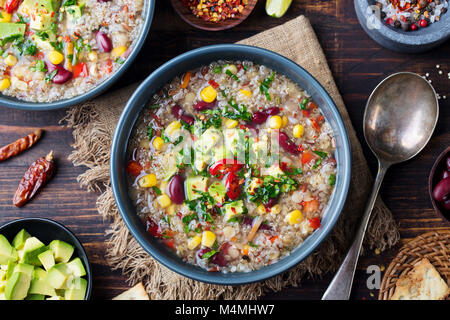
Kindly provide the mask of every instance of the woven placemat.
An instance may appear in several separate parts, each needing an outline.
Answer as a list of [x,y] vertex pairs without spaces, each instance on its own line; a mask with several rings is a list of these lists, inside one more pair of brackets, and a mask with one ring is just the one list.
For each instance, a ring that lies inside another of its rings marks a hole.
[[[131,86],[70,109],[63,121],[67,126],[73,128],[74,150],[69,158],[75,166],[86,166],[87,170],[77,178],[80,184],[89,190],[102,192],[97,201],[98,212],[108,221],[110,227],[107,231],[107,259],[113,269],[121,269],[131,284],[142,281],[152,299],[255,299],[269,290],[277,291],[289,286],[297,286],[304,276],[319,276],[337,269],[352,240],[356,223],[363,211],[369,193],[372,187],[373,181],[359,142],[342,99],[335,84],[323,52],[311,25],[304,15],[245,40],[239,43],[256,46],[274,51],[296,62],[312,74],[325,88],[334,100],[341,115],[349,135],[352,157],[352,179],[346,204],[340,218],[332,232],[316,251],[296,267],[283,274],[260,283],[241,286],[225,286],[209,285],[182,277],[163,267],[148,255],[131,235],[122,220],[116,207],[110,185],[109,165],[111,142],[117,121],[127,100],[135,89],[136,85]],[[376,203],[365,241],[366,246],[382,250],[395,244],[399,238],[398,230],[391,213],[379,198]]]
[[422,258],[427,258],[443,278],[450,286],[450,230],[444,230],[440,231],[434,231],[426,233],[415,238],[403,246],[395,258],[391,262],[384,275],[378,297],[379,300],[390,300],[395,291],[396,284],[398,279],[412,270],[415,264],[419,262]]

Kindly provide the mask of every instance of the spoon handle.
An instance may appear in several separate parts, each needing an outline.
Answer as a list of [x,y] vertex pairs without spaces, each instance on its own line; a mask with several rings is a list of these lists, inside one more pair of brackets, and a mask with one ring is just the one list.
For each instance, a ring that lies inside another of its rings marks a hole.
[[344,260],[323,296],[321,300],[348,300],[350,296],[356,267],[361,250],[364,237],[373,208],[381,185],[386,172],[390,165],[379,162],[378,171],[370,198],[363,215],[355,238]]

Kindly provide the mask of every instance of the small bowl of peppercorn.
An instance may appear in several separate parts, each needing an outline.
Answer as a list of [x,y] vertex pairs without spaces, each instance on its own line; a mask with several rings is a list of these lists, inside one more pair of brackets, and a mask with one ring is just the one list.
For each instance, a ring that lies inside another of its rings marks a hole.
[[450,6],[450,0],[355,0],[354,2],[356,13],[362,27],[370,37],[384,47],[394,51],[410,53],[417,53],[429,50],[443,43],[450,38],[450,14],[448,10]]

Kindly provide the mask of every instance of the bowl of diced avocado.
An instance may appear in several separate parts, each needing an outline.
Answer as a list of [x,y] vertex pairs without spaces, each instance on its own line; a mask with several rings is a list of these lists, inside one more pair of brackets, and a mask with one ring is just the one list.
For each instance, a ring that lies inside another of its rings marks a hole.
[[88,300],[91,294],[92,284],[91,270],[85,250],[74,234],[62,225],[52,220],[40,218],[24,218],[7,223],[0,227],[0,300]]

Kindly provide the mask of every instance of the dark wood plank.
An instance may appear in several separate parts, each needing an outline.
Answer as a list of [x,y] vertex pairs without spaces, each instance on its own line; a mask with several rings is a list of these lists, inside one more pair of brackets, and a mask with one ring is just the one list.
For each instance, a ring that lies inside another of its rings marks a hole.
[[[376,171],[376,161],[364,141],[362,130],[362,119],[366,99],[377,83],[389,74],[400,71],[412,71],[422,74],[429,73],[435,87],[440,94],[450,96],[450,80],[445,76],[450,70],[450,46],[449,42],[432,51],[418,55],[394,53],[382,48],[368,37],[361,28],[354,12],[352,0],[327,1],[307,0],[294,2],[284,18],[277,19],[266,16],[264,9],[265,1],[260,0],[251,15],[239,26],[223,32],[208,32],[195,29],[180,19],[167,1],[157,1],[154,20],[150,34],[143,49],[134,64],[111,90],[117,89],[138,80],[143,80],[153,70],[166,61],[188,50],[212,44],[235,42],[304,14],[310,19],[324,50],[337,84],[345,101],[352,121],[372,170]],[[94,288],[93,297],[97,299],[109,299],[128,287],[124,277],[117,271],[111,271],[104,258],[105,250],[104,232],[108,225],[96,212],[95,204],[98,194],[85,192],[79,186],[75,178],[85,169],[78,167],[73,167],[67,158],[71,151],[72,135],[69,129],[59,126],[58,122],[64,115],[65,111],[41,112],[26,112],[2,108],[0,118],[0,145],[11,142],[37,127],[45,128],[46,133],[42,140],[31,150],[15,158],[0,164],[0,224],[22,217],[47,217],[57,220],[73,230],[85,246],[94,270]],[[427,189],[427,179],[434,160],[443,149],[450,144],[450,99],[441,100],[439,122],[432,140],[416,158],[390,170],[382,187],[381,192],[388,207],[392,210],[399,225],[403,242],[427,231],[446,228],[450,226],[439,218],[432,208]],[[22,209],[15,208],[11,202],[19,180],[30,163],[48,152],[50,148],[55,150],[58,161],[58,172],[53,181],[32,202]],[[367,267],[371,265],[387,266],[399,248],[394,248],[377,256],[373,250],[366,250],[358,266],[353,295],[357,299],[375,299],[377,291],[367,289]],[[269,293],[263,298],[278,299],[320,299],[333,275],[327,275],[321,278],[308,279],[297,288],[289,288],[277,293]],[[436,63],[440,65],[445,75],[437,75]]]

